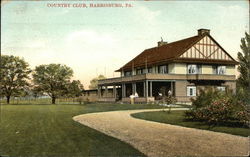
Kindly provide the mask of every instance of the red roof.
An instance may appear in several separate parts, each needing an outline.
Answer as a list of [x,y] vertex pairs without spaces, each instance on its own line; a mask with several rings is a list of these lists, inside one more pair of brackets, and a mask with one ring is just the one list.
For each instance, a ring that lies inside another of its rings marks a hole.
[[[158,64],[178,60],[180,61],[178,57],[195,44],[205,36],[206,35],[201,35],[199,36],[195,36],[188,38],[163,45],[159,47],[155,47],[148,49],[145,50],[133,59],[118,70],[116,71],[121,71],[123,68],[123,70],[130,69],[133,67],[145,67],[145,65],[150,66],[154,64]],[[222,62],[223,61],[213,60],[203,59],[203,62],[214,63],[216,63],[221,64],[219,63],[228,64],[237,64],[237,62],[227,53],[233,60],[234,61],[230,61],[226,60]],[[183,59],[182,57],[182,61],[185,62],[185,60],[189,62],[195,61],[197,59]],[[208,36],[213,40],[222,48],[209,34]]]

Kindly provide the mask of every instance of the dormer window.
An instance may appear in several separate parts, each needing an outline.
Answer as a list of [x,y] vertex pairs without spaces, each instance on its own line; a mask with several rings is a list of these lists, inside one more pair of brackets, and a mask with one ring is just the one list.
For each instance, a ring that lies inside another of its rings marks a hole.
[[169,73],[168,72],[168,68],[167,65],[160,65],[158,68],[158,73],[165,74]]
[[193,64],[189,64],[187,68],[188,75],[189,74],[199,74],[200,72],[200,65]]

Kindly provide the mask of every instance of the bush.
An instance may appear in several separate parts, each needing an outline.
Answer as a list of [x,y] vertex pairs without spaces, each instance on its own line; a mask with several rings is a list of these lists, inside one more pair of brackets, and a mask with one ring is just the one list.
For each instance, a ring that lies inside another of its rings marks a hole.
[[[238,99],[237,95],[233,94],[233,92],[232,91],[222,92],[215,90],[214,91],[210,89],[209,90],[200,92],[202,93],[198,96],[196,100],[192,100],[194,106],[195,107],[190,110],[185,112],[185,116],[187,120],[188,119],[199,121],[203,121],[210,124],[218,124],[222,123],[224,124],[233,122],[233,123],[237,122],[238,123],[245,123],[245,124],[250,120],[249,115],[249,114],[246,109],[245,104]],[[202,104],[197,104],[200,103]]]
[[204,89],[199,89],[199,96],[195,99],[191,98],[192,104],[192,105],[194,108],[198,108],[207,106],[211,104],[213,100],[217,99],[221,97],[222,97],[222,92],[219,91],[214,89],[211,87],[207,87]]
[[177,101],[177,100],[174,96],[170,95],[166,97],[165,96],[165,100],[167,104],[168,106],[169,104],[168,109],[168,113],[172,112],[171,111],[171,106],[169,105],[175,105]]
[[170,95],[165,97],[165,101],[168,105],[172,104],[176,104],[177,100],[174,96]]

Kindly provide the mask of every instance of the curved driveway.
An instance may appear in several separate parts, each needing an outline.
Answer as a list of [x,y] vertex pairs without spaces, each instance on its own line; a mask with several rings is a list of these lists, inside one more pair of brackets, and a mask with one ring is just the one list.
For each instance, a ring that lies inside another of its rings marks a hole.
[[[84,125],[88,126],[106,134],[113,137],[117,138],[130,144],[137,149],[143,153],[150,157],[154,157],[179,156],[242,156],[248,154],[249,146],[249,138],[232,135],[228,134],[196,129],[160,123],[143,120],[134,118],[129,115],[138,112],[154,111],[158,111],[162,109],[151,109],[149,110],[133,110],[119,111],[105,112],[85,114],[73,117],[74,120]],[[174,110],[182,110],[180,109],[171,109]]]

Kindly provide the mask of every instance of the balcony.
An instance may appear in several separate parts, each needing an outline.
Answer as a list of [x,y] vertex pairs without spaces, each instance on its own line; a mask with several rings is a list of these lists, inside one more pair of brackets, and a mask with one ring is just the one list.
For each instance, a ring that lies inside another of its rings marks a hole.
[[225,75],[207,74],[162,74],[148,73],[146,74],[136,75],[123,77],[119,77],[106,79],[100,80],[98,81],[98,85],[111,85],[120,84],[124,82],[131,82],[147,80],[219,80],[228,81],[232,81],[236,80],[235,75]]

